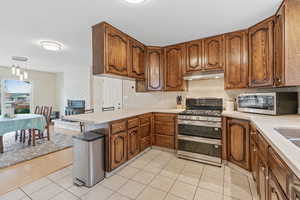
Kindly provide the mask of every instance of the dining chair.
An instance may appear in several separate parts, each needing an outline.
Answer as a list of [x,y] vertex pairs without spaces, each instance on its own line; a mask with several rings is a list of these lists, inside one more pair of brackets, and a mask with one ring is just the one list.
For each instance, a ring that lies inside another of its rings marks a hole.
[[30,145],[32,139],[33,146],[35,146],[35,142],[37,139],[41,139],[46,138],[49,140],[50,140],[50,126],[51,120],[52,106],[43,106],[43,110],[42,115],[44,115],[46,122],[45,130],[46,129],[47,136],[44,137],[44,132],[42,132],[39,130],[33,129],[29,135],[29,139],[28,144]]
[[[21,131],[16,131],[15,134],[15,140],[17,141],[19,136],[20,136],[19,140],[20,144],[21,142],[25,143],[26,139],[26,130],[19,130]],[[42,114],[43,112],[43,106],[38,106],[38,104],[35,108],[34,114]],[[30,136],[31,134],[31,129],[28,130],[29,134]]]

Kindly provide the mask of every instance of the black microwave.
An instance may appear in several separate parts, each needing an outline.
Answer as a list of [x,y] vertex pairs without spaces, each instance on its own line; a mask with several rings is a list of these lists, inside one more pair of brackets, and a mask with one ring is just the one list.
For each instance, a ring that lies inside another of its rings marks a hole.
[[258,93],[246,94],[242,94],[237,97],[237,110],[243,112],[255,113],[271,115],[295,114],[296,114],[298,110],[298,93],[296,92],[271,92],[269,93]]

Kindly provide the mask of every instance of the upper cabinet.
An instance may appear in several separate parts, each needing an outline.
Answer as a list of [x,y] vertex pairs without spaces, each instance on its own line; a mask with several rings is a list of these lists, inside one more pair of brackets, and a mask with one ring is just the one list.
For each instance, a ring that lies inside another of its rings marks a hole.
[[274,18],[272,17],[254,26],[249,29],[249,87],[264,87],[273,86],[273,38]]
[[283,5],[275,16],[274,33],[274,79],[274,83],[276,86],[280,86],[284,85],[285,80],[284,73],[284,26],[284,18],[285,6]]
[[247,88],[248,84],[248,32],[246,31],[236,31],[238,32],[229,33],[225,35],[225,56],[226,60],[225,65],[225,89],[230,89]]
[[135,40],[131,40],[130,43],[130,54],[129,75],[130,77],[138,79],[145,79],[145,62],[146,50],[144,45],[139,42]]
[[168,91],[184,91],[186,88],[186,81],[183,80],[183,73],[185,66],[185,45],[179,44],[181,45],[175,45],[167,47],[164,49],[165,63],[165,90]]
[[203,65],[204,70],[223,70],[224,66],[224,49],[225,51],[224,44],[224,35],[219,35],[221,36],[216,36],[204,39],[204,54],[205,52],[204,61],[204,67]]
[[94,26],[93,29],[93,71],[94,75],[103,74],[107,74],[124,76],[128,76],[129,42],[128,36],[109,25],[105,23],[101,23]]
[[147,83],[147,89],[150,91],[158,91],[163,90],[163,79],[164,75],[163,64],[163,50],[159,47],[148,47],[147,49],[146,60],[147,58],[146,62],[147,78],[146,77]]
[[186,62],[185,73],[190,73],[200,71],[203,69],[204,59],[204,55],[203,40],[198,40],[196,41],[187,42],[186,45]]
[[275,16],[274,35],[274,45],[275,61],[274,65],[275,86],[295,86],[300,85],[300,29],[295,27],[300,27],[300,0],[285,0],[278,11]]

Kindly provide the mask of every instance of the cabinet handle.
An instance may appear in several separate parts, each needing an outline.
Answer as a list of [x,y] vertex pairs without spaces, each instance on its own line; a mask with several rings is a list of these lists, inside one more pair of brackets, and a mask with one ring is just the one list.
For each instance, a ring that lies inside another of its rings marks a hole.
[[258,150],[255,148],[253,148],[253,152],[256,152]]

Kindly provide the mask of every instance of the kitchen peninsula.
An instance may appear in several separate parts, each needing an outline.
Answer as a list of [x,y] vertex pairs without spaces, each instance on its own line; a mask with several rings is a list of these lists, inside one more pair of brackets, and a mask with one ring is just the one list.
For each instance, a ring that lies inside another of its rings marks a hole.
[[97,128],[104,128],[106,133],[106,171],[110,172],[136,156],[140,153],[153,145],[170,149],[174,151],[175,147],[175,141],[177,126],[177,114],[183,111],[182,109],[133,109],[131,110],[124,110],[112,112],[102,112],[67,116],[65,119],[84,123],[85,130],[89,130]]

